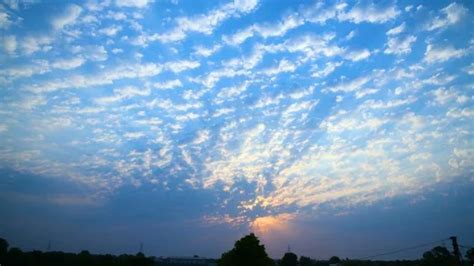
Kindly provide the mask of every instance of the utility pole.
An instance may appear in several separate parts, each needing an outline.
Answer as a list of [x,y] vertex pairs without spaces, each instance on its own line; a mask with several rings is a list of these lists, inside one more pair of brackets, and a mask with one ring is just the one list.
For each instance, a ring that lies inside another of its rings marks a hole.
[[51,240],[48,241],[47,250],[48,252],[51,251]]
[[140,246],[139,252],[142,253],[143,253],[143,241],[142,243],[141,241]]
[[450,238],[452,242],[453,249],[453,253],[455,257],[456,263],[458,266],[462,265],[461,260],[462,262],[462,256],[460,252],[456,236],[451,236]]

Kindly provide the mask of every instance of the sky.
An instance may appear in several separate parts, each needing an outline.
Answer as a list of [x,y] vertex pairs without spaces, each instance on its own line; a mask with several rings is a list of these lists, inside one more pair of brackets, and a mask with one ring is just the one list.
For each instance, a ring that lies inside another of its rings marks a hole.
[[[71,1],[3,0],[0,7],[0,237],[26,250],[45,249],[50,241],[52,249],[75,252],[86,249],[93,253],[137,253],[141,241],[147,256],[195,255],[218,257],[245,234],[255,231],[273,258],[280,258],[289,246],[297,254],[325,260],[333,255],[356,258],[458,235],[460,245],[474,245],[474,65],[473,1],[335,1],[237,0],[233,1],[147,0]],[[419,257],[430,247],[380,259]],[[438,241],[448,247],[450,242]]]

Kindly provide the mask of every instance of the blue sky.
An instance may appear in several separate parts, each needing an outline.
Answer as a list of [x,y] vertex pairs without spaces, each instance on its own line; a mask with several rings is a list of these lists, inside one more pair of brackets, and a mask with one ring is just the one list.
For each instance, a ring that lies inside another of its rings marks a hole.
[[[290,243],[296,253],[324,259],[332,255],[355,257],[457,235],[462,242],[474,244],[473,184],[474,174],[473,1],[387,1],[381,4],[370,1],[164,1],[156,0],[76,1],[4,1],[0,5],[0,190],[0,233],[14,244],[29,249],[42,249],[50,239],[56,248],[71,251],[86,249],[96,252],[136,252],[139,243],[144,241],[148,255],[191,255],[218,256],[249,230],[260,236],[272,256],[280,257]],[[421,252],[401,256],[418,257]]]

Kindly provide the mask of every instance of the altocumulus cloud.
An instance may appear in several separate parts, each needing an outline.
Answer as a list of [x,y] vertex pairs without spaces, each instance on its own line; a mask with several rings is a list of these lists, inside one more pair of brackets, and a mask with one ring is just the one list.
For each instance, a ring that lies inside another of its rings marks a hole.
[[[387,3],[343,1],[335,3],[303,3],[245,0],[209,2],[191,6],[179,2],[115,0],[98,3],[58,3],[54,11],[37,2],[13,6],[1,3],[0,22],[2,48],[0,74],[0,167],[23,173],[33,173],[44,179],[60,179],[85,188],[91,196],[85,199],[65,191],[46,198],[46,204],[100,206],[126,188],[210,193],[219,199],[210,203],[199,221],[211,224],[221,223],[253,229],[262,234],[283,230],[299,219],[306,219],[323,208],[342,209],[376,203],[385,199],[413,195],[425,189],[462,180],[471,182],[474,168],[473,146],[474,94],[472,87],[474,36],[467,29],[472,20],[472,9],[464,2],[425,2],[417,8],[394,2]],[[272,14],[265,15],[273,4]]]

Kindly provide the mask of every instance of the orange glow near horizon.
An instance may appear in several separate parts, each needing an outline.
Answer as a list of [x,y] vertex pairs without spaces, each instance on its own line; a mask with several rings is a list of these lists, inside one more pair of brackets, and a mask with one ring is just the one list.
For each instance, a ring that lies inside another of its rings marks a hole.
[[295,214],[285,213],[272,216],[267,216],[259,217],[250,223],[250,229],[258,235],[263,236],[270,234],[268,233],[273,233],[277,232],[280,233],[284,233],[288,231],[289,223],[295,218]]

